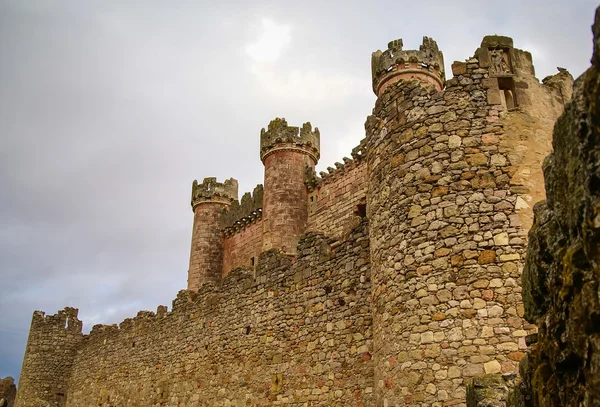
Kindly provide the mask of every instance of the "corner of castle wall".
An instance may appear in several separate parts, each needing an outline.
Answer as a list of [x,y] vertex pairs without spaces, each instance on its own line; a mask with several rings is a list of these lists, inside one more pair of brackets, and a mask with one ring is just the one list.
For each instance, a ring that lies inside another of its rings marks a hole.
[[52,405],[58,405],[67,393],[68,381],[75,358],[76,352],[84,337],[82,333],[82,323],[78,318],[78,308],[66,307],[53,315],[46,315],[41,311],[34,311],[22,367],[17,395],[16,406],[25,406],[29,403],[40,401]]

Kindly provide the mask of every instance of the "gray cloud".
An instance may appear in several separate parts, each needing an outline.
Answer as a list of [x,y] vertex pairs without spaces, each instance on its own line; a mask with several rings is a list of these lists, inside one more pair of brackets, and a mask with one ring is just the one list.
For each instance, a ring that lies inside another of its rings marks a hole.
[[[32,310],[41,309],[51,314],[66,305],[79,307],[86,331],[94,323],[117,323],[141,309],[155,309],[158,304],[168,304],[185,285],[192,217],[189,201],[191,180],[210,176],[238,178],[243,193],[262,181],[262,167],[258,155],[259,130],[276,116],[285,116],[292,125],[310,121],[322,130],[322,169],[341,159],[363,137],[363,124],[375,101],[370,88],[370,53],[401,36],[407,49],[419,46],[423,34],[435,38],[444,52],[448,73],[452,61],[470,57],[484,35],[496,33],[513,36],[516,46],[532,51],[539,79],[556,71],[556,66],[564,66],[577,76],[590,65],[593,1],[531,2],[506,1],[499,5],[470,1],[440,2],[289,2],[218,2],[218,6],[203,2],[113,1],[38,1],[0,0],[0,282],[0,376],[18,376]],[[264,18],[289,35],[276,54],[258,57],[247,49],[261,40]]]

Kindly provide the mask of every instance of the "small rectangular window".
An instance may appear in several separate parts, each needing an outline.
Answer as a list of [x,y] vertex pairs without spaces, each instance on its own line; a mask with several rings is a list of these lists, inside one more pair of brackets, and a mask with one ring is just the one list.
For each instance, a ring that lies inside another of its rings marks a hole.
[[511,77],[498,77],[498,83],[501,95],[502,103],[506,108],[508,110],[512,110],[518,106],[516,98],[514,79]]

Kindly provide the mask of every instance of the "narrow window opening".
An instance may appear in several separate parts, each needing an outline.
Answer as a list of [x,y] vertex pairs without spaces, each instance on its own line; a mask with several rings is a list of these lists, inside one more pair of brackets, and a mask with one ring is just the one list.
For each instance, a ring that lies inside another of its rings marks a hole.
[[255,265],[255,257],[251,257],[251,266],[254,267]]
[[60,407],[64,405],[64,393],[57,393],[57,406]]
[[69,321],[69,317],[67,317],[65,321],[65,325],[64,327],[65,329],[68,328]]
[[251,331],[251,326],[246,326],[245,331],[246,331],[246,335],[250,335],[249,334]]
[[362,203],[358,204],[357,204],[355,208],[355,214],[360,217],[362,218],[366,217],[366,204]]
[[515,109],[518,105],[516,98],[515,86],[514,81],[512,77],[498,77],[498,84],[502,101],[503,106],[508,110]]

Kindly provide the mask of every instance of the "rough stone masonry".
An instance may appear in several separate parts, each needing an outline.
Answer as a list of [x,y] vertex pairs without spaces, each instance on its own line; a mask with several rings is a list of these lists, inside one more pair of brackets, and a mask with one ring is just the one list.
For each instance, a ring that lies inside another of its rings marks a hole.
[[260,156],[265,168],[264,184],[238,201],[237,182],[233,178],[222,183],[213,178],[193,182],[191,203],[194,216],[187,290],[181,290],[170,309],[160,305],[156,312],[143,311],[117,325],[97,325],[85,336],[75,309],[69,307],[50,317],[37,310],[33,318],[15,406],[113,406],[466,406],[466,386],[474,377],[487,373],[514,373],[527,347],[525,338],[538,331],[531,318],[525,321],[521,277],[534,204],[545,197],[541,168],[544,157],[550,152],[552,127],[571,97],[573,78],[565,71],[539,81],[535,77],[530,53],[514,48],[511,37],[486,36],[472,58],[451,64],[453,77],[446,81],[443,56],[435,41],[426,37],[418,50],[404,50],[400,39],[372,55],[373,90],[378,97],[373,113],[366,119],[366,138],[345,158],[317,176],[314,169],[320,154],[320,132],[309,123],[296,127],[277,117],[260,134]]
[[547,199],[534,207],[535,222],[529,234],[529,244],[523,279],[523,295],[526,319],[538,326],[540,332],[529,338],[530,352],[520,362],[521,377],[518,385],[509,395],[507,382],[512,382],[514,378],[486,377],[476,381],[469,389],[469,406],[600,406],[600,116],[600,9],[597,9],[594,30],[594,50],[591,67],[575,82],[572,102],[567,107],[554,128],[553,143],[554,151],[544,161],[544,171]]

